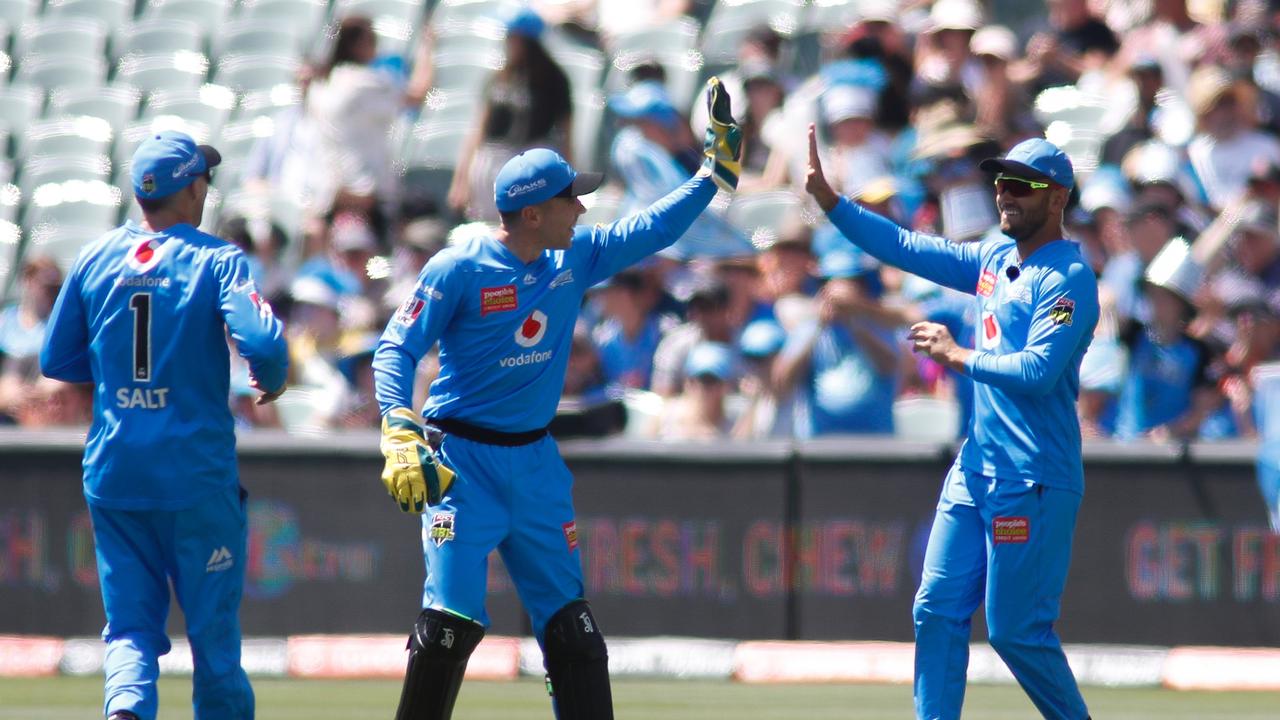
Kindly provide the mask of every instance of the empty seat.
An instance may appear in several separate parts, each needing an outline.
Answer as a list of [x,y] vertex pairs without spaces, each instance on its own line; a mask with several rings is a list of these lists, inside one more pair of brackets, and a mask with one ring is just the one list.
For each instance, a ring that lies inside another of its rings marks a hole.
[[23,24],[14,38],[14,54],[19,60],[34,55],[98,58],[104,54],[106,47],[107,29],[105,23],[99,19],[84,17],[45,17]]
[[802,199],[791,191],[780,190],[748,194],[735,195],[726,215],[729,222],[753,239],[764,242],[771,232],[776,234],[785,221],[801,208]]
[[25,58],[14,77],[17,82],[41,87],[47,90],[71,87],[100,86],[104,83],[107,69],[105,61],[101,58],[91,58],[69,57],[54,55],[38,55]]
[[102,87],[62,88],[55,90],[50,97],[49,117],[82,116],[90,116],[104,119],[117,131],[122,129],[136,118],[141,97],[141,92],[132,86],[109,86]]
[[715,5],[706,23],[701,41],[701,51],[712,68],[737,65],[737,54],[743,38],[753,29],[761,25],[768,25],[784,36],[788,36],[797,29],[803,4],[798,4],[791,0],[745,0],[735,3],[719,3]]
[[[119,210],[115,207],[91,206],[95,210],[101,209],[109,212],[100,217],[93,213],[75,217],[65,222],[48,222],[28,226],[28,243],[24,254],[31,256],[39,255],[51,257],[64,272],[70,269],[81,249],[116,226],[116,216]],[[76,224],[82,220],[87,224]]]
[[431,19],[433,25],[457,22],[465,22],[492,15],[494,10],[493,3],[488,0],[441,0],[432,12]]
[[23,133],[31,122],[40,115],[43,106],[44,94],[42,88],[26,85],[0,86],[0,127],[15,135]]
[[311,38],[301,38],[292,25],[283,27],[264,25],[261,21],[252,19],[237,19],[224,24],[218,32],[213,34],[210,39],[210,52],[212,57],[219,58],[228,55],[297,55]]
[[142,17],[191,20],[213,30],[225,19],[232,4],[224,0],[152,0],[147,4]]
[[405,140],[402,158],[407,168],[455,168],[464,139],[470,131],[472,123],[466,122],[457,123],[421,123],[414,125]]
[[609,49],[614,56],[619,55],[641,53],[663,53],[668,54],[685,52],[696,49],[699,27],[697,21],[685,16],[677,20],[658,26],[642,28],[633,32],[617,34],[613,39]]
[[34,121],[30,124],[20,138],[18,155],[29,158],[39,156],[82,156],[105,155],[110,151],[114,130],[107,121],[100,118],[82,116],[70,118]]
[[285,108],[300,105],[302,97],[300,88],[295,85],[279,85],[271,89],[245,92],[241,96],[239,104],[233,112],[233,118],[237,120],[246,120],[258,117],[271,117]]
[[142,119],[149,119],[169,115],[201,123],[207,126],[212,134],[216,135],[218,131],[228,119],[236,102],[236,96],[230,89],[219,85],[206,84],[194,89],[168,90],[158,90],[149,96],[142,114]]
[[165,90],[195,89],[204,83],[208,69],[208,61],[203,54],[183,51],[146,55],[129,55],[122,58],[118,66],[117,79],[146,92]]
[[19,187],[23,190],[24,195],[29,197],[35,188],[50,183],[60,183],[72,180],[96,180],[109,181],[112,173],[111,161],[104,155],[78,156],[67,156],[36,157],[24,163]]
[[214,81],[240,92],[247,92],[259,90],[268,90],[278,85],[291,85],[295,83],[300,60],[293,56],[252,54],[254,55],[226,55],[219,61],[214,77]]
[[209,143],[212,138],[208,127],[200,123],[183,119],[176,116],[160,116],[152,119],[138,121],[129,125],[117,136],[113,156],[113,160],[118,173],[127,173],[135,150],[144,138],[151,134],[168,130],[175,130],[188,134],[198,143]]
[[300,37],[312,37],[320,32],[327,18],[328,4],[327,0],[242,0],[238,17],[259,22],[266,27],[278,27],[293,26]]
[[95,18],[101,20],[107,24],[108,28],[114,28],[123,25],[133,17],[134,0],[49,0],[45,13],[50,16],[79,16]]
[[574,95],[588,94],[600,88],[605,66],[604,56],[599,52],[591,50],[560,50],[553,54],[554,59],[561,67],[568,77]]
[[434,86],[442,91],[459,90],[476,90],[483,87],[494,72],[501,67],[501,58],[488,53],[466,52],[450,53],[438,53],[435,58],[435,67]]
[[183,51],[198,53],[203,49],[203,32],[200,25],[190,20],[171,18],[145,18],[118,29],[113,36],[111,44],[111,55],[116,61],[129,54],[150,55]]
[[16,28],[37,15],[39,11],[40,0],[0,0],[0,21],[11,28]]

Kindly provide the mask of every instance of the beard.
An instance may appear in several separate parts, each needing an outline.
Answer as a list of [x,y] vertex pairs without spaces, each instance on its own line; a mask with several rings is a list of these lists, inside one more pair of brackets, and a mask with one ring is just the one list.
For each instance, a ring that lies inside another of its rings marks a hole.
[[1001,210],[1000,219],[1002,232],[1017,241],[1024,241],[1036,235],[1043,227],[1048,220],[1048,204],[1047,200],[1036,207],[1018,207],[1015,217],[1009,218],[1005,212]]

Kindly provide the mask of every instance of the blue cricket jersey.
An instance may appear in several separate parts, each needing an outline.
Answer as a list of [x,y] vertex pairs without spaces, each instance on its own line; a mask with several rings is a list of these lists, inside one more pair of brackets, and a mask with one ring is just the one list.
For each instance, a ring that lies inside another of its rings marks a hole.
[[89,502],[109,508],[128,510],[174,510],[189,507],[238,482],[233,418],[229,408],[229,334],[263,387],[275,390],[285,383],[288,353],[282,325],[256,291],[245,256],[235,246],[183,223],[153,234],[131,221],[85,246],[74,263],[54,306],[40,358],[43,374],[56,380],[94,384],[94,415],[84,454],[84,492]]
[[[965,470],[1005,480],[1023,479],[1080,493],[1084,492],[1080,428],[1076,409],[1080,364],[1090,342],[1099,316],[1096,278],[1074,242],[1065,239],[1048,243],[1023,261],[1012,238],[980,243],[953,243],[942,238],[911,232],[842,198],[828,216],[845,237],[880,260],[937,283],[976,296],[977,320],[975,350],[965,363],[964,372],[974,379],[973,413],[958,461]],[[1008,268],[1018,267],[1012,280]]]
[[547,251],[526,265],[494,237],[481,237],[438,253],[423,268],[414,291],[385,328],[373,360],[377,399],[384,414],[394,407],[411,407],[415,366],[438,340],[440,371],[422,411],[423,417],[450,418],[512,434],[543,428],[551,422],[561,396],[574,328],[586,289],[677,240],[715,196],[716,186],[708,177],[694,177],[644,211],[607,225],[576,226],[569,249]]

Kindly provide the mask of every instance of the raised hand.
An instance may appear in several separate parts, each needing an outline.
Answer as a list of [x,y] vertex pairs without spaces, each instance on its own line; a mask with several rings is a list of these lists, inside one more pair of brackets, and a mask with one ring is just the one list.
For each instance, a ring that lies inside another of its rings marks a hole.
[[839,197],[831,187],[824,175],[818,150],[815,125],[811,123],[808,129],[808,145],[809,155],[805,189],[812,196],[823,211],[828,212],[834,208],[838,202]]

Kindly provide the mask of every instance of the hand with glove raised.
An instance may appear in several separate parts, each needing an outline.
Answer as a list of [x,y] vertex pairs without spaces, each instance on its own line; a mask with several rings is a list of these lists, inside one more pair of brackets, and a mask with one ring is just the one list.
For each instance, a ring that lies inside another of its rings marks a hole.
[[729,94],[718,78],[713,76],[707,82],[707,100],[709,120],[704,143],[704,161],[700,174],[709,174],[720,188],[731,192],[736,189],[741,172],[742,132],[731,113]]
[[438,504],[453,482],[454,473],[437,460],[433,451],[426,441],[420,417],[409,408],[393,408],[383,417],[381,449],[386,461],[382,480],[388,492],[405,512],[422,513],[426,507]]

